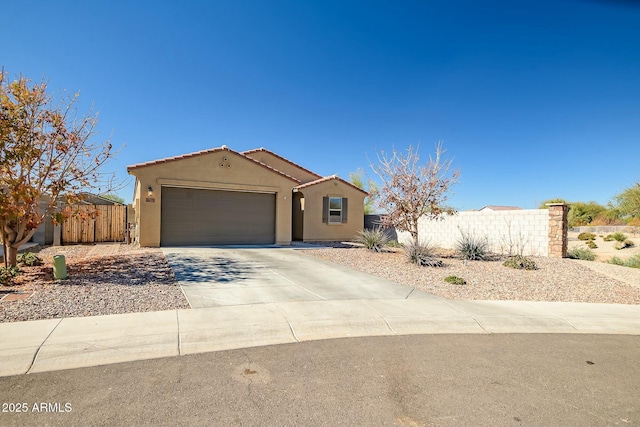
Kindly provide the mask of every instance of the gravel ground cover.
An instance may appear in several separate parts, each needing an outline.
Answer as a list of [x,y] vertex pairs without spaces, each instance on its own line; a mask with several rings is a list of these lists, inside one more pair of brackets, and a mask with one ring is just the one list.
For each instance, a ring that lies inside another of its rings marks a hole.
[[[22,301],[0,301],[0,322],[8,322],[43,319],[152,311],[185,308],[189,306],[162,252],[157,249],[137,249],[127,245],[118,245],[116,250],[112,244],[109,252],[116,252],[107,256],[89,256],[95,246],[88,245],[69,246],[44,248],[37,253],[46,264],[38,267],[22,267],[23,272],[13,286],[0,287],[0,297],[9,293],[23,292],[31,295]],[[61,281],[54,280],[52,269],[53,255],[65,255],[69,278]]]
[[[504,258],[487,261],[463,261],[454,257],[452,253],[441,253],[445,267],[420,267],[408,262],[401,249],[382,253],[375,253],[361,247],[350,247],[346,244],[333,247],[320,249],[304,250],[305,254],[338,263],[360,271],[380,276],[449,299],[547,301],[632,304],[640,304],[640,281],[636,269],[622,267],[627,271],[621,271],[620,267],[599,263],[598,268],[617,267],[611,274],[605,274],[575,260],[540,257],[532,257],[539,268],[533,271],[517,270],[503,266]],[[459,276],[466,280],[467,285],[453,285],[445,282],[444,278],[451,275]],[[619,280],[612,277],[622,277],[627,272],[629,281]]]
[[[40,249],[39,254],[46,263],[39,267],[23,267],[23,273],[13,286],[0,287],[0,296],[22,292],[29,297],[18,301],[0,301],[0,322],[6,322],[190,308],[162,252],[157,249],[142,249],[124,245],[109,248],[110,255],[101,256],[91,244]],[[408,262],[400,249],[378,254],[349,244],[336,244],[329,248],[302,250],[305,254],[321,258],[414,287],[424,291],[450,299],[513,300],[640,304],[640,270],[606,264],[555,258],[534,257],[538,269],[534,271],[515,270],[502,266],[502,260],[464,262],[447,252],[440,253],[446,266],[440,268],[418,267]],[[52,271],[52,257],[58,254],[65,255],[69,276],[66,281],[54,281]],[[453,285],[443,281],[450,274],[466,279],[467,285]]]

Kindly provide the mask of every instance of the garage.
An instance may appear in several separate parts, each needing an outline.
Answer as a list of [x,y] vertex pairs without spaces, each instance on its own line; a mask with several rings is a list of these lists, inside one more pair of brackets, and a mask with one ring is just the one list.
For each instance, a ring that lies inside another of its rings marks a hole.
[[162,186],[161,216],[161,246],[247,244],[275,244],[276,201],[275,194],[171,187]]

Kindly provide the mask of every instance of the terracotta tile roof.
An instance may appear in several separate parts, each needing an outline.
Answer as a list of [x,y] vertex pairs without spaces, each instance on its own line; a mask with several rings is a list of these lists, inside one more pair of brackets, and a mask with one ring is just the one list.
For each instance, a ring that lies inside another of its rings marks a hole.
[[147,162],[135,164],[127,166],[127,171],[130,172],[131,170],[143,167],[156,165],[172,161],[184,159],[221,151],[229,149],[225,146],[221,146],[223,147],[219,147],[186,154],[170,157],[165,158]]
[[360,191],[368,196],[370,194],[360,188],[349,182],[341,178],[336,175],[332,175],[327,177],[326,177],[303,184],[294,187],[294,190],[298,190],[322,183],[333,180],[337,180]]
[[322,178],[322,176],[291,161],[267,149],[263,147],[259,148],[245,151],[240,154],[249,155],[258,152],[264,152],[269,154],[299,169],[317,177],[318,178]]
[[133,170],[138,168],[156,165],[198,156],[223,151],[227,151],[237,155],[271,171],[287,178],[299,184],[301,181],[291,176],[276,169],[257,160],[243,154],[230,149],[224,145],[219,147],[186,154],[156,160],[132,165],[127,166],[127,170],[129,173]]

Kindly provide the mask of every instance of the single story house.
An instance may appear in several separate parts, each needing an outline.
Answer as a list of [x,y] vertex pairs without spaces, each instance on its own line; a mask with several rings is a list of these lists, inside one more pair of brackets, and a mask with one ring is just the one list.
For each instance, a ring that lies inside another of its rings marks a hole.
[[135,176],[134,205],[136,230],[134,240],[146,247],[193,245],[264,244],[288,245],[293,241],[328,241],[351,240],[364,226],[364,199],[368,193],[335,175],[323,177],[264,148],[238,152],[223,146],[198,152],[127,166],[128,173]]

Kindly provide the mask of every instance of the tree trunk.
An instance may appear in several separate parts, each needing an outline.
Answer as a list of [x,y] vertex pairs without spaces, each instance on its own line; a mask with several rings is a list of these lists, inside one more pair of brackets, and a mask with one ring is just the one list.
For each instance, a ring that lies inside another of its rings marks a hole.
[[8,266],[7,247],[9,246],[5,243],[7,242],[3,239],[2,244],[3,242],[3,260],[5,268],[9,267]]
[[7,245],[7,252],[6,257],[8,261],[8,265],[11,266],[16,266],[17,264],[17,249],[11,246],[12,245]]
[[17,240],[18,234],[17,232],[13,231],[6,240],[7,244],[6,246],[8,262],[9,266],[17,266],[17,255],[19,248],[23,246],[27,242],[28,242],[35,233],[36,229],[33,229],[26,233],[25,233],[23,228],[20,232],[21,240]]
[[414,244],[417,246],[419,246],[418,232],[413,230],[409,232]]
[[5,268],[9,267],[8,266],[7,255],[7,249],[8,245],[7,242],[7,238],[5,230],[5,224],[4,222],[0,222],[0,239],[2,240],[3,250],[3,260]]

